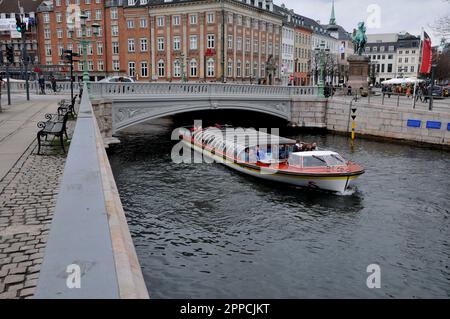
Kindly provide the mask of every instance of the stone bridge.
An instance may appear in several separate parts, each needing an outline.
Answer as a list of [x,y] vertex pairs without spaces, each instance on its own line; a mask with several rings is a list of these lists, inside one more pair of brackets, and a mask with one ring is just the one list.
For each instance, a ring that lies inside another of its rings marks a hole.
[[268,114],[285,120],[295,126],[308,127],[326,127],[325,118],[327,100],[317,97],[317,87],[294,87],[208,83],[91,83],[89,89],[93,107],[103,136],[108,138],[126,128],[149,120],[171,115],[195,111],[210,110],[225,110],[229,109],[250,111]]

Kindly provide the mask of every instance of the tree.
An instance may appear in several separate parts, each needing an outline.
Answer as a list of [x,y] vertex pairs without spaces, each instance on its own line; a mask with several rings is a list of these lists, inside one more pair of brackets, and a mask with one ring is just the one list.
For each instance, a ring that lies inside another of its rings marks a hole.
[[[437,19],[431,27],[435,32],[437,35],[442,37],[448,39],[450,38],[450,15],[446,15]],[[444,0],[442,1],[449,3],[450,5],[450,0]]]

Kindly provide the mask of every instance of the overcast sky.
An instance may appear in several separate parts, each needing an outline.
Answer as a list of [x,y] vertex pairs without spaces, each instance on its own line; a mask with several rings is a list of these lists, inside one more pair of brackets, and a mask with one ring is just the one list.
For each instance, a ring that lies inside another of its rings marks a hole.
[[[335,0],[336,22],[350,32],[356,27],[359,21],[369,22],[369,26],[367,30],[367,34],[382,33],[392,33],[404,31],[417,35],[421,34],[421,28],[424,27],[426,32],[432,37],[433,46],[439,44],[441,38],[434,35],[430,27],[436,19],[444,15],[450,15],[450,3],[439,0]],[[297,13],[306,16],[315,20],[320,20],[322,24],[327,24],[330,17],[332,0],[273,0],[276,4],[281,5],[283,2],[289,9],[293,9]],[[376,19],[378,15],[381,19]]]

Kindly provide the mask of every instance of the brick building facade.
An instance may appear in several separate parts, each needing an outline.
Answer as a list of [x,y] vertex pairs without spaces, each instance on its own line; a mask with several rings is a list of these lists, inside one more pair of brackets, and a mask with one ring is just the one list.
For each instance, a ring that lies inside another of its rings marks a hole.
[[[81,54],[81,29],[76,29],[69,33],[69,21],[67,10],[77,4],[83,13],[89,17],[86,21],[86,34],[89,41],[88,50],[88,68],[92,80],[112,75],[129,75],[140,81],[209,81],[264,82],[266,77],[266,66],[270,58],[278,68],[280,57],[282,17],[273,12],[272,0],[175,0],[171,1],[159,0],[55,0],[43,2],[39,7],[38,13],[39,43],[39,56],[42,64],[57,65],[62,63],[61,54],[64,49],[70,49]],[[73,68],[78,77],[82,76],[83,64],[79,63]],[[95,36],[91,24],[96,23],[100,25],[100,34]],[[279,76],[276,71],[275,78]]]

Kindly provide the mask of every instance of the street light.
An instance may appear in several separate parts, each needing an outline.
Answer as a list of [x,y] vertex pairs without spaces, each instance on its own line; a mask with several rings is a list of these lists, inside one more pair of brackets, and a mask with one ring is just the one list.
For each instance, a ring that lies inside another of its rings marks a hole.
[[[88,65],[87,49],[87,45],[93,41],[87,39],[86,29],[87,27],[86,21],[88,17],[87,15],[80,15],[81,25],[82,34],[82,38],[80,42],[82,46],[83,54],[83,82],[89,82],[90,78],[89,76]],[[94,22],[91,26],[93,30],[93,34],[96,38],[99,34],[99,31],[100,25]]]
[[329,53],[330,49],[325,45],[325,41],[322,41],[319,46],[314,49],[316,54],[319,58],[319,73],[320,73],[318,86],[319,84],[319,91],[318,96],[321,97],[325,97],[324,92],[324,70],[325,56]]

